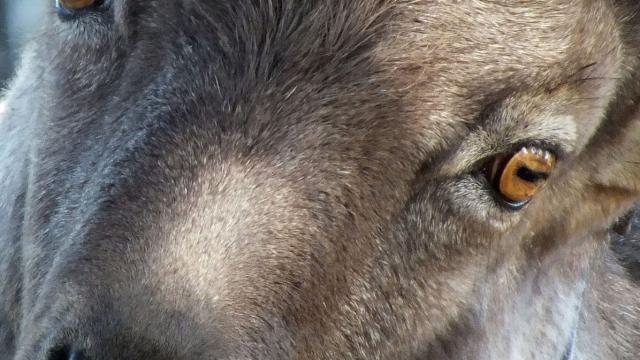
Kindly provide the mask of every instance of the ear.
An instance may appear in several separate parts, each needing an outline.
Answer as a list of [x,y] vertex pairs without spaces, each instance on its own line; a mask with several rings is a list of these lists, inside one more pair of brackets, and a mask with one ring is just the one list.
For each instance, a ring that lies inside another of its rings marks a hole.
[[583,226],[597,226],[601,224],[607,226],[624,213],[640,198],[640,111],[635,111],[628,119],[617,126],[606,128],[595,138],[593,143],[582,156],[583,167],[581,172],[587,180],[584,185],[584,192],[590,207],[595,210],[592,215],[585,217]]
[[534,243],[539,243],[545,247],[550,245],[561,246],[563,242],[578,238],[586,238],[586,235],[606,229],[631,208],[640,198],[640,72],[637,78],[629,75],[618,93],[610,103],[606,115],[584,149],[573,159],[562,165],[561,169],[539,200],[531,204],[533,208],[527,220],[530,229],[545,229],[538,239],[533,239]]
[[[584,190],[592,200],[600,203],[604,215],[610,218],[619,216],[640,198],[640,73],[630,77],[626,84],[626,89],[610,105],[607,117],[585,151],[581,155],[579,160],[581,165],[580,171],[586,180]],[[635,68],[640,71],[640,66]]]
[[594,140],[583,156],[592,160],[583,162],[587,164],[582,171],[588,175],[591,191],[599,191],[606,195],[628,197],[632,200],[639,197],[640,193],[640,102],[638,98],[634,102],[636,109],[623,121],[619,121],[604,129]]

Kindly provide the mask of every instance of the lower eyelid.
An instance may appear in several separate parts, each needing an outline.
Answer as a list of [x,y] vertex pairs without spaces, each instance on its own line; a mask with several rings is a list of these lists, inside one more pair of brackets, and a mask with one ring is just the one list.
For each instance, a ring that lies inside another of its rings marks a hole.
[[501,204],[496,194],[492,191],[488,180],[480,173],[471,173],[457,178],[451,179],[448,188],[452,190],[448,195],[456,211],[463,212],[465,216],[469,216],[486,225],[501,231],[506,229],[512,222],[517,220],[522,212],[515,211]]
[[75,19],[86,15],[100,13],[104,13],[105,8],[108,3],[106,0],[97,0],[92,4],[86,8],[70,9],[64,6],[60,1],[61,0],[56,0],[55,9],[59,17],[64,21],[74,20]]

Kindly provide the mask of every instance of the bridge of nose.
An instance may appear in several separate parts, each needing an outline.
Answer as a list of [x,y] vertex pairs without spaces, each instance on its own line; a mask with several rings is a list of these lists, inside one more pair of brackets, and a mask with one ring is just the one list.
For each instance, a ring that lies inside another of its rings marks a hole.
[[[99,214],[95,218],[103,220],[88,228],[80,248],[71,248],[60,255],[65,267],[55,271],[71,285],[67,299],[74,298],[80,301],[62,305],[73,309],[72,324],[68,325],[71,335],[63,343],[67,356],[84,356],[88,359],[214,359],[230,351],[235,353],[242,342],[249,341],[250,333],[265,333],[264,326],[280,327],[275,323],[267,324],[254,322],[257,317],[276,318],[265,303],[295,301],[295,294],[289,286],[292,281],[304,282],[310,275],[307,266],[298,267],[311,252],[314,224],[310,222],[302,204],[301,189],[290,185],[288,180],[272,172],[267,176],[255,167],[250,171],[240,165],[216,166],[212,169],[202,169],[199,177],[175,180],[192,185],[180,194],[166,194],[177,188],[142,188],[136,196],[127,198],[127,211],[116,214]],[[271,331],[274,340],[285,332],[283,324],[279,331]]]

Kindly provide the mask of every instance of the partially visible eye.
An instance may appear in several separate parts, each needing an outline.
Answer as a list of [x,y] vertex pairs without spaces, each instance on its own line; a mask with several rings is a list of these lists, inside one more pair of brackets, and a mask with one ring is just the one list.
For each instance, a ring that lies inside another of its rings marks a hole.
[[556,166],[556,156],[549,151],[540,149],[535,147],[525,147],[514,154],[499,156],[491,161],[487,169],[487,175],[489,180],[501,197],[505,205],[513,209],[518,210],[525,206],[541,190],[549,176]]
[[70,11],[86,9],[97,5],[99,1],[97,0],[56,0],[56,7],[59,9],[70,10]]

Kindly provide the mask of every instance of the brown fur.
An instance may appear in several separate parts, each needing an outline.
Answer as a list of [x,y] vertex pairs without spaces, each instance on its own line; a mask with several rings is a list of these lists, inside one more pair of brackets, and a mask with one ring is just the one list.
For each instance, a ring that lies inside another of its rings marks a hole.
[[[26,49],[22,67],[6,95],[0,130],[0,354],[14,360],[72,358],[72,352],[95,359],[564,359],[636,359],[640,346],[640,289],[631,276],[640,254],[632,246],[640,231],[630,215],[631,231],[611,244],[609,227],[640,197],[640,21],[633,1],[602,0],[467,1],[389,0],[149,1],[107,0],[100,10],[61,20],[52,12],[40,36]],[[559,154],[559,167],[544,190],[521,211],[501,207],[480,169],[489,158],[525,144],[543,146]]]

